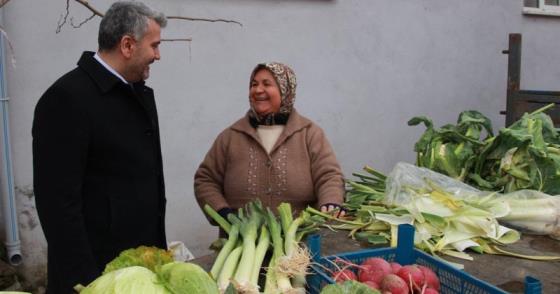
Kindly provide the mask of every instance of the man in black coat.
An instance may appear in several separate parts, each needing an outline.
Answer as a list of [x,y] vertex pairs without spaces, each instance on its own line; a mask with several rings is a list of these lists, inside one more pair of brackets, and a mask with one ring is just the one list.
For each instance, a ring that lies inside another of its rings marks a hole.
[[36,106],[32,132],[33,142],[34,189],[38,214],[48,245],[48,278],[47,293],[68,294],[77,283],[86,285],[100,275],[106,264],[123,250],[143,245],[166,248],[165,223],[165,195],[158,121],[153,91],[143,84],[149,75],[149,65],[159,58],[160,31],[166,24],[166,17],[139,2],[115,2],[100,22],[98,52],[84,52],[76,68],[58,79],[43,95]]

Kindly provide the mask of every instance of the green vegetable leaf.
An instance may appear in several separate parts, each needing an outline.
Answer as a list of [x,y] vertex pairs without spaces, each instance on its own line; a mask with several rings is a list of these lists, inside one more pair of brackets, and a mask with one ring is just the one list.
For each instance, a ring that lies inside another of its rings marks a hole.
[[378,294],[381,293],[377,290],[373,289],[366,285],[357,281],[349,280],[341,284],[332,284],[328,285],[321,290],[320,294]]
[[219,294],[218,286],[208,273],[204,271],[201,267],[193,263],[177,262],[173,262],[164,265],[156,271],[159,282],[164,285],[167,290],[173,294],[189,293],[212,294]]
[[157,267],[174,261],[172,252],[155,247],[139,246],[140,247],[125,250],[117,257],[107,264],[103,273],[104,274],[123,268],[133,266],[142,266],[154,272],[156,267]]

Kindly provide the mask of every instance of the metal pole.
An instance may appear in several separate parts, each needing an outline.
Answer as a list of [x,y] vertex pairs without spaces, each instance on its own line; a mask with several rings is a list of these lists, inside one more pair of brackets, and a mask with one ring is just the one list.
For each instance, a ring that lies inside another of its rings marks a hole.
[[5,49],[6,41],[3,35],[0,34],[0,120],[2,124],[2,154],[3,158],[2,191],[3,192],[1,196],[2,200],[4,217],[6,230],[6,238],[5,242],[7,253],[7,257],[10,264],[15,265],[21,264],[22,260],[16,205],[13,172],[12,164],[9,125],[9,110],[8,105],[9,99],[7,93],[5,66],[6,62]]

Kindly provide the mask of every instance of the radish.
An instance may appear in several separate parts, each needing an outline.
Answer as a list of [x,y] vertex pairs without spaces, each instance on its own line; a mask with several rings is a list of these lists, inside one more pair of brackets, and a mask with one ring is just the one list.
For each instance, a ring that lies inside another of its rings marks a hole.
[[383,279],[380,286],[381,286],[381,290],[384,292],[389,292],[393,294],[408,294],[409,292],[409,288],[405,281],[401,278],[398,276],[394,274],[387,274]]
[[425,284],[426,282],[428,288],[430,288],[434,289],[438,291],[440,290],[440,282],[437,276],[430,268],[424,266],[418,265],[419,269],[423,272],[425,279]]
[[371,281],[377,283],[375,284],[379,284],[383,278],[383,277],[392,272],[387,272],[381,269],[377,269],[373,266],[370,264],[360,266],[358,273],[358,280],[361,282]]
[[377,289],[376,290],[380,289],[380,286],[376,283],[372,281],[364,281],[366,282],[362,282],[362,283],[367,285],[368,286],[373,289]]
[[395,262],[391,262],[390,265],[392,269],[392,273],[396,274],[400,269],[402,267],[399,263]]
[[363,262],[358,273],[359,279],[360,282],[368,281],[372,281],[378,284],[380,284],[383,277],[392,272],[390,264],[382,258],[370,258]]
[[425,281],[424,273],[422,271],[417,265],[405,265],[398,271],[396,275],[403,279],[406,283],[408,285],[412,285],[412,288],[415,289],[419,290],[424,285]]
[[391,271],[391,266],[385,259],[381,258],[368,258],[361,264],[364,265],[370,265],[376,270],[382,270],[385,272],[390,273]]
[[432,288],[427,288],[421,293],[426,294],[438,294],[440,293],[436,290]]
[[340,283],[341,283],[347,280],[357,280],[356,274],[352,271],[348,269],[344,269],[346,270],[341,270],[337,272],[333,275],[335,282]]

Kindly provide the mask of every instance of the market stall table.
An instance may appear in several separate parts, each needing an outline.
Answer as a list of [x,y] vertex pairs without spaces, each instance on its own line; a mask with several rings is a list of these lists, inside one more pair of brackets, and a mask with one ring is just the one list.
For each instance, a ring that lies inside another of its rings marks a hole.
[[[560,294],[560,261],[536,261],[506,256],[471,253],[475,260],[471,261],[447,257],[446,260],[464,264],[465,271],[479,279],[483,280],[511,293],[523,293],[524,280],[526,276],[531,276],[540,280],[543,287],[543,294]],[[524,255],[553,255],[560,256],[560,242],[545,236],[525,235],[516,243],[503,248],[506,250]],[[368,248],[366,244],[362,244],[347,237],[347,232],[343,231],[334,232],[326,229],[320,231],[321,239],[321,250],[323,256],[346,252],[356,251]],[[210,254],[193,260],[208,271],[211,267],[216,255]]]

